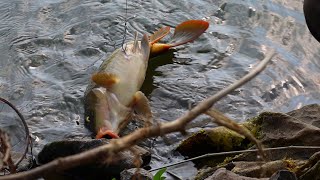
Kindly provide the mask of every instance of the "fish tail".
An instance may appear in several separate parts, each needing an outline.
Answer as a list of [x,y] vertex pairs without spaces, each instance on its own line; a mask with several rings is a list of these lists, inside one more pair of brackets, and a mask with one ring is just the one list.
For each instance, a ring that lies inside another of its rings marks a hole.
[[198,38],[201,34],[205,32],[209,26],[209,24],[207,21],[201,20],[188,20],[178,25],[175,29],[174,35],[173,36],[169,44],[172,47],[178,46],[192,41]]
[[[162,53],[173,47],[181,45],[192,41],[199,37],[200,35],[206,31],[210,24],[206,21],[200,20],[188,20],[178,25],[175,29],[173,37],[172,36],[171,41],[167,44],[158,43],[152,44],[151,53],[153,55],[161,54]],[[157,33],[160,34],[162,33]]]

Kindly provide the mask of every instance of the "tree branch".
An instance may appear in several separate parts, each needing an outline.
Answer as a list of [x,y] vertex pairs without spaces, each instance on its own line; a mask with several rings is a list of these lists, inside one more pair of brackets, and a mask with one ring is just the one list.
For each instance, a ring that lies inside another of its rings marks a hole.
[[[3,155],[2,161],[4,166],[5,164],[8,168],[9,166],[9,172],[11,173],[15,173],[16,171],[16,167],[13,162],[11,155],[11,146],[8,134],[0,129],[0,150]],[[2,166],[1,169],[4,169]]]

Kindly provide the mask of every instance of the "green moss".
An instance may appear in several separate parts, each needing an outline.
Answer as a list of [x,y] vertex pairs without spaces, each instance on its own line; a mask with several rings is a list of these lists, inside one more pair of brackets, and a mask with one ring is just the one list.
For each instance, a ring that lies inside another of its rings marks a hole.
[[295,172],[299,165],[298,165],[296,160],[289,158],[288,159],[286,158],[282,160],[286,165],[286,167],[287,167],[289,171]]
[[251,119],[250,119],[243,123],[243,126],[247,128],[254,136],[254,137],[258,138],[261,137],[261,126],[257,124],[259,123],[256,123],[260,120],[258,118],[260,117],[255,117]]
[[245,138],[242,136],[233,131],[223,127],[218,127],[212,130],[207,133],[211,141],[218,146],[220,146],[219,150],[220,149],[223,151],[230,151],[235,149],[239,149],[241,147],[242,143]]
[[[224,127],[217,127],[212,129],[204,129],[199,131],[195,133],[185,140],[178,146],[176,150],[185,156],[193,157],[209,153],[228,151],[238,150],[245,149],[248,145],[249,141],[243,136],[238,134],[235,132]],[[224,156],[219,158],[214,158],[211,164],[215,164],[219,163],[224,160]],[[219,159],[219,162],[216,160]]]

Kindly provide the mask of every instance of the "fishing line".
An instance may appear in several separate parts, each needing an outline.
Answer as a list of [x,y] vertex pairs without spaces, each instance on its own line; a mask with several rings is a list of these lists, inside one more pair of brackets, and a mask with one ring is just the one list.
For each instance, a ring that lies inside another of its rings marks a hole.
[[127,13],[128,9],[127,4],[127,0],[126,1],[125,7],[126,5],[125,10],[125,19],[124,30],[124,34],[121,45],[123,53],[124,52],[125,54],[126,50],[126,46],[124,47],[125,42],[126,38],[127,30]]

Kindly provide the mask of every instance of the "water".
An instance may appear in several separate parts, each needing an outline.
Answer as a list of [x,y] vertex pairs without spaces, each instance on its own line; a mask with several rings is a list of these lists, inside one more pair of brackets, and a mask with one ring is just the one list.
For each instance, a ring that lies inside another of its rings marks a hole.
[[[150,67],[143,90],[148,96],[156,119],[160,121],[171,121],[187,111],[191,102],[200,101],[224,88],[250,71],[264,56],[270,49],[276,49],[277,54],[268,68],[255,79],[225,98],[215,105],[218,109],[239,122],[267,110],[285,112],[313,103],[320,103],[319,84],[320,69],[319,58],[320,45],[311,35],[306,27],[302,11],[302,1],[294,0],[241,0],[222,1],[218,0],[175,0],[171,1],[157,0],[128,0],[128,40],[132,39],[136,30],[139,34],[150,33],[162,26],[174,26],[188,19],[207,19],[211,24],[206,33],[193,43],[180,47],[176,50],[150,62]],[[37,0],[1,0],[0,5],[0,84],[0,95],[14,103],[26,118],[35,142],[35,153],[39,152],[46,143],[67,138],[82,138],[91,134],[83,125],[83,94],[91,75],[111,52],[121,44],[125,17],[125,0]],[[154,155],[151,166],[156,167],[179,160],[171,151],[182,138],[180,134],[172,134],[167,136],[165,141],[158,137],[154,147]],[[2,125],[8,127],[13,125],[3,124],[10,119],[15,119],[7,107],[1,106]],[[213,127],[205,116],[201,116],[190,126]],[[194,128],[189,131],[194,132],[200,128]],[[177,173],[181,176],[187,175]]]

